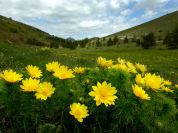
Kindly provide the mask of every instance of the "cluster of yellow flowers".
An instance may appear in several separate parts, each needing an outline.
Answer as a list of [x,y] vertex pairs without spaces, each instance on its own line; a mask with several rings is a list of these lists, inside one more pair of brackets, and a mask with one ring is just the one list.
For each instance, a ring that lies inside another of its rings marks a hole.
[[153,90],[154,91],[163,90],[167,92],[172,92],[174,91],[170,89],[169,86],[172,85],[172,82],[168,81],[170,80],[165,80],[161,77],[156,75],[156,74],[147,73],[142,77],[140,74],[136,75],[136,76],[135,80],[137,84],[142,86],[143,87],[149,88]]
[[98,57],[97,62],[99,66],[106,68],[113,68],[120,69],[127,72],[137,74],[135,73],[141,72],[143,75],[147,70],[146,66],[141,64],[137,63],[135,65],[132,63],[123,59],[119,58],[117,59],[117,63],[113,64],[113,61],[111,60],[106,60],[106,58],[100,57]]
[[[143,88],[150,89],[154,91],[162,90],[168,92],[172,92],[174,91],[169,88],[172,84],[169,80],[165,80],[159,76],[149,73],[145,73],[147,70],[146,66],[138,63],[134,64],[130,62],[123,59],[118,58],[117,63],[113,65],[114,61],[110,60],[106,60],[106,58],[101,57],[97,57],[97,62],[100,67],[107,68],[111,69],[112,68],[120,69],[126,72],[131,73],[137,74],[135,80],[136,84],[132,85],[132,90],[134,95],[140,99],[143,100],[148,100],[152,99],[150,97]],[[34,92],[36,97],[36,99],[47,100],[48,97],[51,97],[55,90],[55,87],[49,82],[41,82],[40,79],[43,75],[42,76],[42,71],[37,66],[29,65],[26,68],[26,69],[30,77],[25,79],[22,79],[23,75],[17,73],[12,70],[7,70],[3,71],[0,75],[1,78],[10,83],[14,83],[17,82],[22,81],[22,83],[20,87],[23,92]],[[89,97],[90,95],[96,103],[96,106],[103,104],[107,107],[115,104],[116,99],[118,99],[117,95],[117,89],[110,84],[112,83],[108,83],[105,81],[101,82],[103,83],[97,82],[97,86],[92,86],[92,90],[88,93]],[[86,68],[80,67],[75,67],[74,69],[70,69],[66,66],[61,65],[58,61],[54,61],[47,64],[46,65],[46,70],[50,72],[52,72],[53,76],[58,78],[61,80],[72,78],[76,77],[73,73],[77,74],[81,74],[85,73]],[[83,119],[87,117],[89,114],[88,108],[86,105],[79,103],[74,103],[70,105],[70,111],[69,113],[74,116],[74,118],[78,120],[79,122],[83,122]],[[90,83],[88,80],[85,82]],[[175,87],[178,87],[178,85],[175,85]]]
[[97,64],[102,67],[107,68],[111,66],[112,66],[113,62],[112,60],[106,60],[106,58],[100,57],[98,57],[97,60]]
[[143,100],[149,100],[151,99],[146,92],[142,89],[145,88],[150,89],[156,92],[157,91],[161,90],[167,92],[173,92],[173,90],[169,88],[172,84],[173,83],[168,80],[165,80],[159,76],[155,75],[157,74],[146,73],[142,78],[142,75],[141,74],[137,74],[135,80],[138,85],[132,86],[133,91],[136,96]]
[[51,49],[48,47],[42,47],[41,50],[44,51],[49,51]]

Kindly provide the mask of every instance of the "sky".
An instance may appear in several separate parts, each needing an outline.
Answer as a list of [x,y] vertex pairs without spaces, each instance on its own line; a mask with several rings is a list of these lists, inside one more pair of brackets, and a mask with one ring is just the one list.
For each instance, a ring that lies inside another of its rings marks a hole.
[[88,37],[88,38],[95,37],[101,37],[123,30],[134,26],[148,21],[166,14],[174,11],[178,10],[178,0],[0,0],[0,15],[6,16],[18,21],[31,25],[51,34],[60,37],[65,38],[72,37],[76,39],[82,39]]

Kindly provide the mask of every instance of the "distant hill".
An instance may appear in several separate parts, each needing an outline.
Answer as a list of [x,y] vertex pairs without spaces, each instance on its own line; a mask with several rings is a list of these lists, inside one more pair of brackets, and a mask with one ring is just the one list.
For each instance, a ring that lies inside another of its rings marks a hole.
[[122,38],[126,36],[129,38],[135,37],[133,36],[139,37],[143,35],[147,34],[151,32],[154,32],[157,38],[158,39],[162,39],[168,31],[172,31],[175,27],[177,24],[178,26],[178,11],[174,11],[176,12],[170,13],[168,14],[158,18],[142,24],[125,30],[115,33],[105,37],[106,38],[111,38],[109,37],[113,38],[115,36]]
[[74,38],[70,37],[69,37],[65,40],[68,40],[74,42],[76,40]]
[[0,15],[0,41],[4,41],[9,43],[22,44],[36,45],[41,46],[59,47],[60,45],[64,45],[65,39],[54,36],[47,33],[41,30],[36,28],[22,23],[14,20],[12,18],[8,18]]

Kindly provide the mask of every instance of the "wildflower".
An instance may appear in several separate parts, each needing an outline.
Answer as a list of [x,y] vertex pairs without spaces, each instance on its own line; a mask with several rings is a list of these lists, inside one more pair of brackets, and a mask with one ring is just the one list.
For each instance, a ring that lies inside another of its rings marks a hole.
[[137,73],[135,66],[134,67],[133,63],[129,62],[126,62],[127,68],[128,66],[128,71],[131,73],[135,73],[133,74]]
[[53,61],[53,62],[46,64],[46,67],[47,71],[52,72],[53,72],[58,69],[60,65],[57,61]]
[[40,80],[30,78],[28,79],[22,80],[22,84],[24,84],[19,87],[23,90],[21,91],[32,92],[33,92],[37,90],[38,89],[40,84]]
[[130,72],[129,71],[126,65],[124,64],[116,64],[110,67],[113,68],[119,69],[126,72]]
[[85,81],[86,84],[89,84],[90,82],[89,78],[88,80],[87,78]]
[[59,69],[56,70],[53,75],[58,78],[61,79],[65,79],[74,78],[75,76],[74,77],[73,72],[70,68],[69,70],[68,67],[64,66],[60,66]]
[[143,87],[139,87],[139,86],[135,84],[135,85],[132,86],[132,88],[134,95],[138,97],[143,100],[150,100],[151,98],[147,95],[149,94],[145,94],[147,93],[141,88]]
[[167,85],[168,86],[172,85],[172,82],[168,80],[164,80],[163,83],[163,85]]
[[29,65],[26,67],[26,69],[31,77],[34,78],[40,78],[42,75],[42,73],[40,69],[38,68],[40,67]]
[[42,47],[41,50],[44,51],[50,51],[50,48],[48,47]]
[[44,83],[40,83],[39,87],[36,92],[35,97],[36,95],[36,99],[46,100],[49,96],[50,98],[53,93],[54,93],[55,89],[51,83],[49,82],[42,82]]
[[76,67],[72,70],[76,73],[79,74],[83,74],[85,72],[85,68],[81,67]]
[[144,80],[145,78],[145,83],[146,87],[150,88],[155,91],[158,90],[162,87],[162,82],[163,84],[164,79],[159,76],[157,76],[154,74],[146,73],[148,74],[145,74]]
[[107,68],[111,66],[112,66],[113,62],[112,60],[106,60],[106,58],[100,57],[98,57],[97,60],[97,64],[102,67]]
[[135,80],[138,85],[140,85],[144,86],[145,84],[144,78],[142,78],[141,74],[137,74]]
[[115,99],[117,99],[117,96],[114,95],[118,92],[117,91],[115,87],[111,87],[111,83],[107,84],[107,83],[105,80],[102,84],[98,82],[97,85],[98,86],[92,86],[93,90],[94,91],[92,91],[88,94],[92,97],[96,97],[93,99],[96,101],[96,105],[98,106],[102,103],[104,103],[106,106],[111,105],[115,105]]
[[166,92],[173,92],[173,90],[171,90],[171,89],[167,87],[163,87],[162,90]]
[[119,64],[125,64],[127,62],[123,59],[119,58],[117,60]]
[[74,104],[70,105],[70,109],[71,109],[69,113],[74,116],[74,118],[78,120],[79,122],[83,122],[83,118],[87,118],[85,117],[89,116],[87,106],[83,105],[85,104],[76,103],[72,103]]
[[135,65],[137,69],[143,73],[147,70],[146,66],[138,63]]
[[14,83],[18,81],[20,81],[24,78],[22,78],[23,75],[17,73],[12,70],[4,70],[3,73],[0,74],[0,77],[4,79],[6,81],[10,83]]

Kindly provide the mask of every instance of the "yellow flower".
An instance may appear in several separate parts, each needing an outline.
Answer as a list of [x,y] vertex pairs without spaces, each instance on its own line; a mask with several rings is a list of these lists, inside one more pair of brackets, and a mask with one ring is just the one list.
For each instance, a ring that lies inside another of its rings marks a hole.
[[113,68],[119,69],[126,72],[130,72],[129,71],[126,65],[124,64],[116,64],[110,67]]
[[107,83],[105,80],[102,84],[98,82],[97,85],[98,86],[92,86],[93,90],[94,91],[92,91],[88,94],[92,97],[96,97],[93,99],[96,101],[96,105],[98,106],[102,103],[104,103],[106,106],[111,105],[115,105],[115,99],[117,99],[117,95],[116,97],[115,95],[117,92],[116,88],[111,86],[111,83],[107,84]]
[[60,65],[57,61],[53,61],[53,62],[46,64],[46,67],[47,71],[52,72],[53,72],[58,69]]
[[147,70],[146,66],[138,63],[135,65],[137,69],[143,73],[146,71],[147,71]]
[[50,51],[50,48],[48,47],[42,47],[41,50],[44,51]]
[[150,100],[151,98],[147,95],[149,94],[145,94],[147,93],[141,88],[143,87],[139,87],[139,86],[135,84],[136,85],[132,85],[132,88],[134,95],[138,97],[143,100]]
[[112,66],[113,62],[112,60],[106,60],[106,58],[100,57],[98,57],[97,60],[97,64],[102,67],[106,68]]
[[133,63],[129,62],[126,62],[128,69],[128,71],[131,73],[135,73],[133,74],[137,73],[135,66],[134,67]]
[[140,85],[144,86],[145,84],[144,78],[142,78],[141,74],[137,74],[135,80],[138,85]]
[[4,79],[6,81],[10,83],[14,83],[18,81],[20,81],[24,78],[22,78],[23,75],[17,73],[12,70],[4,70],[3,73],[0,74],[0,77]]
[[31,77],[34,78],[40,78],[42,75],[42,73],[40,69],[38,68],[40,67],[29,65],[26,67],[26,69]]
[[123,59],[119,58],[117,60],[119,64],[125,64],[127,62]]
[[167,85],[168,86],[172,85],[172,82],[168,80],[164,80],[163,85]]
[[36,99],[46,100],[49,96],[50,98],[53,93],[54,93],[55,89],[51,83],[49,82],[42,82],[44,83],[40,83],[40,85],[36,92],[35,97],[36,95]]
[[70,68],[69,70],[68,67],[64,66],[60,66],[59,69],[56,70],[53,75],[58,78],[61,79],[65,79],[74,78],[75,76],[74,77],[73,72]]
[[164,79],[159,76],[157,76],[154,74],[146,73],[148,74],[145,74],[144,80],[145,78],[145,83],[146,87],[150,88],[155,91],[160,89],[162,86]]
[[85,72],[85,68],[81,67],[76,67],[72,70],[76,73],[79,74],[83,74]]
[[167,87],[163,87],[162,90],[166,92],[173,92],[173,90],[171,90],[171,89]]
[[30,79],[26,79],[22,81],[23,86],[22,84],[20,87],[22,90],[22,91],[31,92],[35,91],[39,88],[40,82],[40,80],[29,78]]
[[178,88],[178,84],[175,84],[175,87]]
[[79,122],[83,122],[83,118],[85,118],[89,115],[88,112],[87,106],[86,106],[83,104],[78,103],[74,103],[71,105],[70,106],[71,111],[69,113],[74,116],[74,118],[78,120]]

